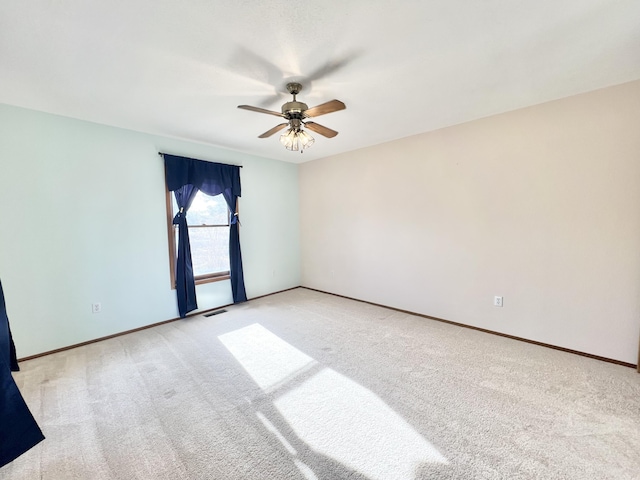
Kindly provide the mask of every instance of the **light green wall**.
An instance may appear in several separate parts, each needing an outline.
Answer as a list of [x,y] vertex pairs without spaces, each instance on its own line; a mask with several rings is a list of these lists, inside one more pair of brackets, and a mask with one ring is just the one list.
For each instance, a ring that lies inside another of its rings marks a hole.
[[[164,170],[159,151],[209,160],[244,165],[241,174],[243,193],[240,203],[241,237],[247,293],[249,298],[300,285],[300,258],[297,165],[242,154],[209,146],[150,135],[8,106],[0,105],[0,202],[4,211],[0,240],[0,274],[5,292],[9,316],[20,358],[177,317],[175,291],[170,288],[164,188]],[[232,303],[229,281],[198,286],[198,302],[201,310]],[[102,302],[102,313],[91,314],[92,302]]]

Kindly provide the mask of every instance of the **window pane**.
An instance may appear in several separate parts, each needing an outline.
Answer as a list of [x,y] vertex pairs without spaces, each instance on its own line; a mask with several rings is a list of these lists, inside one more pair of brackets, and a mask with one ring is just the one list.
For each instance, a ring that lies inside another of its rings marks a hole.
[[[187,213],[187,219],[188,225],[228,225],[228,208],[223,196],[219,195],[213,197],[205,194],[199,191],[193,201]],[[175,200],[175,196],[171,194],[174,216],[178,210]]]
[[199,228],[189,228],[189,234],[194,276],[204,275],[218,272],[229,271],[230,267],[229,262],[229,227],[203,227]]

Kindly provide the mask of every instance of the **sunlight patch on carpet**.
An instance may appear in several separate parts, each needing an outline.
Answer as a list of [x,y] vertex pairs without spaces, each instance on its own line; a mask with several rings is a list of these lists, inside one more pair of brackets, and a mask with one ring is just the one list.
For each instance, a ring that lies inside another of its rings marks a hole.
[[[326,367],[311,375],[309,369],[314,366],[318,368],[319,363],[258,324],[254,324],[218,337],[262,389],[268,391],[276,387],[284,389],[284,393],[274,400],[274,405],[299,439],[315,451],[331,458],[373,480],[412,479],[418,466],[424,463],[448,463],[447,459],[408,423],[373,392],[334,370]],[[264,415],[260,414],[261,422],[285,445],[290,444]],[[287,388],[287,381],[292,384]]]
[[314,359],[306,355],[258,324],[252,324],[244,328],[221,335],[218,338],[240,363],[262,390],[268,392],[280,386],[288,380],[297,376],[317,363]]

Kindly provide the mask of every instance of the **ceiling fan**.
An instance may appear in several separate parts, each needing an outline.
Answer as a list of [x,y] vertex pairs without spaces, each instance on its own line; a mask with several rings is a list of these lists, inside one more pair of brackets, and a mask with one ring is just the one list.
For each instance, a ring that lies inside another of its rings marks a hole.
[[287,120],[262,134],[257,138],[266,138],[287,127],[288,129],[280,138],[281,143],[289,150],[296,151],[309,147],[313,144],[314,140],[302,127],[306,128],[328,138],[334,138],[338,132],[314,122],[304,120],[347,108],[344,103],[335,99],[311,108],[304,103],[297,101],[296,96],[302,89],[302,84],[294,82],[286,84],[287,89],[293,96],[293,101],[282,104],[281,113],[257,107],[246,105],[239,105],[237,108],[278,116]]

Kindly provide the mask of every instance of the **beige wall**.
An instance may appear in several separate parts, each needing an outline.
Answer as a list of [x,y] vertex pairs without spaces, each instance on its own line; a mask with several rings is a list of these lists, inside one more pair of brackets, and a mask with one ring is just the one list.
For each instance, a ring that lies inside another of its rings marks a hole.
[[[300,168],[302,285],[627,362],[637,363],[640,309],[640,82],[633,82],[304,164]],[[504,296],[504,308],[493,307],[493,295]]]

